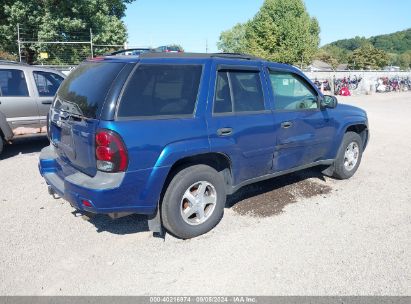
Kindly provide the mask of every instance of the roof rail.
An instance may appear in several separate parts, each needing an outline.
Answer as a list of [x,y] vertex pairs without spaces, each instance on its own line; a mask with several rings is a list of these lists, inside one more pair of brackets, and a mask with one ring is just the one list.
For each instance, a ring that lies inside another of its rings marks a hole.
[[26,65],[26,63],[14,61],[8,60],[0,59],[0,64],[10,64],[23,65],[21,64]]

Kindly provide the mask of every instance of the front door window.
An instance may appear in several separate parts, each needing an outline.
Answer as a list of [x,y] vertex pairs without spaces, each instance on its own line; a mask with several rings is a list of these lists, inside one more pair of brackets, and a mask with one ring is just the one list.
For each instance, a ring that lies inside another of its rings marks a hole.
[[270,78],[274,94],[275,110],[297,111],[311,109],[318,109],[317,95],[309,85],[302,79],[298,76],[293,74],[284,72],[270,71]]

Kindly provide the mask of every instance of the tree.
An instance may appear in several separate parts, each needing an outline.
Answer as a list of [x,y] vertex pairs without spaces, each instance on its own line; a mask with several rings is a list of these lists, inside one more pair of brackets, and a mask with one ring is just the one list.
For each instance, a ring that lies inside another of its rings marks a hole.
[[[35,0],[0,0],[0,5],[3,9],[0,13],[0,44],[6,52],[17,54],[17,24],[19,24],[25,37],[40,41],[86,41],[90,40],[89,29],[91,28],[94,36],[93,43],[98,44],[122,44],[126,41],[127,35],[125,26],[121,19],[124,15],[127,4],[135,0],[45,0],[41,1]],[[39,51],[55,50],[57,54],[64,52],[60,57],[64,56],[77,57],[76,52],[82,51],[62,45],[52,46],[38,43],[29,45],[25,50],[28,63],[38,60],[37,55]],[[84,46],[83,49],[90,48],[90,46]],[[57,62],[63,58],[56,58]]]
[[349,57],[352,52],[342,48],[332,45],[328,45],[324,46],[320,49],[327,53],[338,61],[338,63],[343,64],[347,63]]
[[174,48],[176,48],[180,50],[180,51],[184,51],[184,48],[179,44],[173,43],[175,44],[170,44],[169,47]]
[[327,63],[333,67],[335,69],[338,65],[340,62],[331,54],[325,50],[324,49],[320,49],[314,57],[314,59],[317,59]]
[[400,54],[405,52],[411,49],[411,28],[405,30],[389,34],[383,35],[374,36],[369,38],[359,37],[348,39],[339,40],[331,43],[327,46],[334,46],[351,51],[370,43],[375,47],[383,50],[387,52],[392,53]]
[[224,31],[220,34],[220,38],[217,44],[218,49],[224,52],[233,53],[243,53],[247,50],[245,38],[245,34],[247,25],[245,24],[237,23],[232,29]]
[[376,69],[381,68],[385,66],[389,63],[389,59],[388,54],[384,51],[376,48],[370,44],[367,44],[363,46],[353,51],[353,52],[349,58],[350,67],[354,69]]
[[18,57],[7,52],[0,50],[0,60],[6,60],[15,61],[17,58]]
[[244,24],[238,24],[230,30],[223,32],[220,37],[220,40],[217,46],[224,51],[246,52],[270,60],[295,64],[303,62],[310,62],[318,48],[320,27],[317,20],[309,16],[302,0],[265,0],[258,13],[250,20]]
[[407,51],[400,55],[399,56],[398,61],[398,65],[403,69],[410,69],[411,67],[411,51]]
[[357,36],[356,37],[349,39],[344,39],[336,41],[328,45],[333,46],[350,51],[354,51],[354,50],[363,46],[369,43],[369,42],[365,37],[361,37]]

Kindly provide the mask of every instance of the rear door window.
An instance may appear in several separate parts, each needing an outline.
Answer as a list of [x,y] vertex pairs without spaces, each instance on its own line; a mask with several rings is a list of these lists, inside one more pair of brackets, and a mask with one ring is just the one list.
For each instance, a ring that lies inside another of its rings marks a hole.
[[117,116],[120,118],[131,117],[177,116],[185,115],[192,116],[194,112],[196,104],[202,70],[202,65],[167,65],[143,64],[138,66],[125,88],[118,110]]
[[24,73],[22,70],[14,69],[0,69],[0,96],[9,97],[25,97],[29,96],[27,85]]
[[259,72],[255,71],[223,71],[218,71],[214,104],[214,113],[228,113],[251,112],[261,111],[265,110],[264,101],[264,97],[262,89],[261,81]]
[[50,96],[54,96],[56,93],[61,83],[64,79],[63,77],[54,73],[41,71],[34,71],[33,74],[38,92],[39,96],[41,97]]
[[125,63],[111,62],[86,62],[77,67],[74,71],[72,71],[60,87],[57,94],[58,99],[55,105],[56,109],[62,108],[61,109],[74,114],[91,118],[96,118],[100,113],[105,101],[107,95],[115,79],[125,65]]

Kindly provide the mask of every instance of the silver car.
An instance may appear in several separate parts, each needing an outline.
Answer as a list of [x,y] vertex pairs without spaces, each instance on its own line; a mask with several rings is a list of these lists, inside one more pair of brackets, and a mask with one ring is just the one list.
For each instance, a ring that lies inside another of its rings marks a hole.
[[0,155],[6,143],[10,143],[15,137],[30,136],[46,133],[46,128],[47,114],[56,92],[65,77],[62,73],[53,69],[27,65],[14,62],[0,60]]

